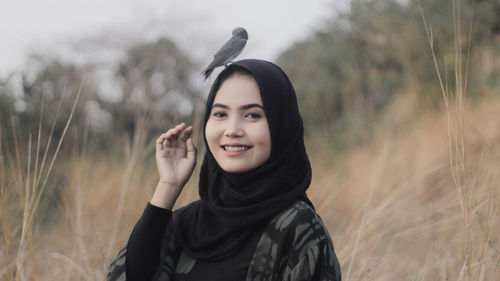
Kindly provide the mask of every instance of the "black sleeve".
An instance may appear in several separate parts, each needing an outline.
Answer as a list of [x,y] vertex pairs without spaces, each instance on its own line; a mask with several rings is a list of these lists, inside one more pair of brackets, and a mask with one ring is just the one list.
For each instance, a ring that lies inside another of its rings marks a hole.
[[172,213],[170,210],[160,208],[148,203],[141,217],[136,224],[129,238],[126,255],[126,275],[128,281],[143,280],[149,280],[160,263],[160,246],[167,226],[171,219]]

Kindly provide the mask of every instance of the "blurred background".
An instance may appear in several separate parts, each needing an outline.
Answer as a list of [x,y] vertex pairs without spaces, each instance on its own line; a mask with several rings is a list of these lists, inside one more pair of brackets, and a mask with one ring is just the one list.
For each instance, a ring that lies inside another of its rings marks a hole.
[[[252,1],[248,3],[192,0],[176,1],[138,0],[114,1],[21,1],[1,4],[0,15],[0,157],[0,280],[105,280],[107,267],[117,254],[152,195],[158,179],[154,156],[155,137],[181,121],[194,125],[199,161],[205,149],[199,128],[205,96],[218,70],[204,83],[200,74],[237,25],[247,28],[250,40],[239,58],[258,58],[272,61],[283,67],[295,86],[305,127],[306,145],[313,168],[313,181],[308,193],[330,231],[343,272],[343,280],[500,280],[500,0],[452,0]],[[176,205],[181,206],[197,199],[198,165]]]

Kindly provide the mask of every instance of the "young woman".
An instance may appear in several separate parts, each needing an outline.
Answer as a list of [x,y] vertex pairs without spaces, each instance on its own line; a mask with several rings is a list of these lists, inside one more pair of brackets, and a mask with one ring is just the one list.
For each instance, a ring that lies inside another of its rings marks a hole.
[[191,139],[192,127],[181,124],[169,130],[156,141],[156,157],[160,180],[151,200],[146,207],[125,245],[109,268],[108,280],[303,280],[341,280],[340,268],[329,233],[306,195],[311,179],[311,169],[303,141],[303,126],[293,86],[284,72],[277,66],[269,62],[260,60],[242,60],[230,65],[219,74],[210,91],[207,101],[203,128],[206,150],[199,178],[199,194],[201,199],[172,212],[173,205],[192,172],[195,165],[196,151]]

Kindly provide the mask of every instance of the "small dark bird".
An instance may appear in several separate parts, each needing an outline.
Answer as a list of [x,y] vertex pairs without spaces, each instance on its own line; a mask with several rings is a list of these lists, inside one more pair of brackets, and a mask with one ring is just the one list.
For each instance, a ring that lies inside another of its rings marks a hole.
[[222,66],[222,65],[226,66],[235,58],[241,53],[245,46],[247,41],[248,37],[247,31],[241,27],[236,27],[232,32],[232,38],[226,42],[218,52],[214,55],[214,59],[206,69],[202,73],[205,81],[209,77],[216,67]]

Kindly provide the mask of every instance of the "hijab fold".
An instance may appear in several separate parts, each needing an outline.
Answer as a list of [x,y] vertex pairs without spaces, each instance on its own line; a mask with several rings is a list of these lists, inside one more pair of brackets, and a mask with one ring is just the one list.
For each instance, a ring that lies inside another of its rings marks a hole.
[[200,173],[199,184],[199,194],[201,199],[173,212],[173,227],[176,238],[185,252],[198,259],[215,260],[226,258],[238,252],[250,236],[267,224],[269,220],[298,200],[303,200],[312,206],[305,193],[311,182],[311,167],[306,152],[303,139],[303,123],[299,112],[296,95],[292,85],[285,73],[275,64],[262,60],[246,59],[231,64],[218,75],[208,95],[203,126],[204,131],[217,91],[226,78],[236,71],[243,71],[252,75],[259,87],[264,109],[269,126],[271,137],[271,154],[267,161],[253,170],[242,173],[227,173],[218,164],[208,148],[205,133],[204,135],[206,150]]

